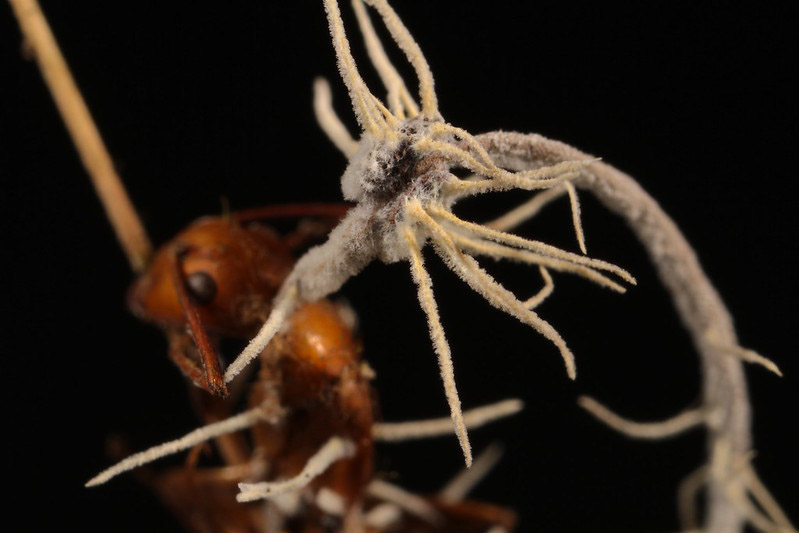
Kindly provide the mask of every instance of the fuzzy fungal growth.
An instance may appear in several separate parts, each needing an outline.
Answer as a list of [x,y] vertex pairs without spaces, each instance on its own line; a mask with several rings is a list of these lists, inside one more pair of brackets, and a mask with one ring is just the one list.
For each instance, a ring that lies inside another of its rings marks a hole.
[[[324,244],[308,251],[298,262],[278,296],[272,316],[236,361],[230,365],[225,375],[228,382],[261,351],[279,329],[290,310],[301,302],[317,300],[339,289],[345,281],[376,259],[389,263],[409,261],[421,308],[426,314],[433,346],[437,356],[451,416],[467,465],[471,464],[472,456],[456,387],[450,352],[432,291],[432,282],[423,262],[422,249],[429,243],[444,263],[473,289],[494,306],[530,326],[556,345],[572,380],[576,375],[574,356],[559,333],[533,310],[553,291],[550,270],[576,274],[621,293],[625,289],[615,278],[634,284],[632,276],[615,265],[505,232],[506,227],[490,227],[461,219],[451,211],[459,199],[492,192],[520,189],[546,194],[553,190],[568,193],[579,247],[585,251],[576,192],[570,182],[594,159],[580,158],[530,170],[511,172],[499,166],[471,134],[444,121],[439,112],[432,74],[419,47],[391,7],[383,0],[366,1],[376,10],[419,78],[418,104],[387,57],[361,0],[352,3],[369,56],[387,90],[385,104],[370,91],[361,77],[351,52],[337,1],[325,0],[324,4],[341,75],[363,134],[358,142],[351,138],[332,110],[330,90],[325,80],[316,81],[315,109],[321,126],[350,161],[340,181],[344,198],[357,203]],[[479,265],[476,255],[534,265],[541,273],[544,287],[531,297],[519,297],[502,286]],[[457,169],[472,173],[465,180],[452,172]]]
[[[757,476],[751,462],[750,408],[742,362],[757,363],[779,374],[775,363],[739,345],[728,310],[700,266],[695,253],[672,220],[630,176],[565,144],[536,135],[496,132],[475,136],[444,121],[439,111],[431,72],[421,50],[386,0],[352,0],[352,4],[371,62],[388,91],[383,102],[367,88],[353,59],[336,0],[323,0],[340,70],[363,134],[355,141],[332,110],[330,88],[324,80],[316,80],[314,108],[322,129],[350,161],[341,181],[344,197],[357,203],[325,244],[309,251],[299,262],[279,294],[273,315],[227,372],[226,379],[230,380],[267,345],[290,309],[303,301],[316,299],[334,291],[373,260],[408,261],[438,359],[453,423],[468,465],[472,458],[456,389],[449,351],[421,251],[428,242],[443,262],[491,304],[531,326],[557,346],[571,378],[576,375],[573,355],[557,331],[534,311],[555,287],[549,271],[571,272],[617,292],[625,292],[620,282],[636,283],[625,270],[603,261],[587,257],[576,189],[588,190],[611,211],[625,220],[646,249],[701,357],[703,406],[663,422],[639,423],[626,420],[588,398],[579,403],[596,417],[630,437],[656,439],[672,436],[693,427],[704,427],[708,437],[709,463],[687,477],[678,493],[683,528],[714,533],[741,531],[746,522],[763,531],[796,531]],[[581,256],[507,232],[538,213],[544,206],[564,196],[568,197]],[[484,225],[462,220],[452,213],[453,204],[464,197],[513,189],[534,191],[530,201]],[[485,256],[538,266],[544,286],[525,300],[511,293],[481,268],[475,256]],[[369,18],[365,5],[373,6],[418,76],[418,103],[388,59]],[[705,511],[701,526],[695,499],[704,490]],[[455,176],[455,168],[472,173],[465,180]]]
[[[612,212],[625,220],[649,255],[700,355],[702,378],[702,405],[664,421],[641,423],[622,418],[591,398],[582,397],[578,403],[596,418],[633,439],[664,439],[700,426],[707,434],[708,461],[683,481],[677,494],[683,530],[713,533],[738,533],[748,524],[760,532],[797,532],[752,466],[751,413],[743,362],[756,363],[781,376],[774,362],[739,345],[729,312],[701,267],[695,253],[673,221],[630,176],[570,146],[533,134],[494,132],[475,136],[444,121],[439,111],[432,74],[419,47],[386,0],[351,0],[370,60],[386,87],[386,99],[380,100],[367,87],[352,56],[337,0],[323,0],[339,68],[362,133],[355,141],[333,111],[331,91],[325,80],[315,82],[314,107],[320,126],[350,162],[341,179],[343,196],[356,204],[323,244],[308,251],[297,263],[277,295],[266,323],[224,374],[228,383],[259,355],[300,304],[330,295],[373,260],[408,262],[438,359],[452,421],[432,420],[373,426],[374,439],[391,441],[430,437],[455,431],[469,466],[472,461],[466,430],[519,411],[519,401],[508,401],[461,413],[450,354],[421,250],[429,244],[446,265],[492,305],[532,327],[557,347],[571,379],[577,375],[573,355],[557,331],[534,311],[554,290],[553,271],[572,273],[617,292],[625,292],[621,282],[636,283],[627,272],[613,264],[587,257],[577,190],[589,191]],[[10,0],[26,38],[34,53],[135,271],[141,269],[152,249],[140,226],[44,18],[34,0]],[[283,415],[264,404],[128,458],[88,482],[96,486],[123,472],[212,439],[265,422],[277,424]],[[334,463],[352,455],[352,441],[334,434],[311,458],[296,478],[240,485],[240,500],[296,498],[311,480]],[[544,206],[565,196],[569,201],[580,255],[509,233],[514,227],[537,214]],[[375,527],[391,523],[404,511],[435,524],[439,516],[424,500],[381,481],[373,481],[366,491],[381,502],[371,510],[365,521]],[[451,210],[459,199],[513,189],[533,191],[532,199],[495,220],[482,224],[460,219]],[[481,268],[476,256],[534,265],[542,277],[542,287],[525,299],[510,292]],[[389,60],[367,14],[367,4],[375,10],[419,77],[416,98]],[[441,496],[458,501],[496,458],[491,451],[443,491]],[[319,507],[334,511],[342,506],[340,496],[318,493]],[[704,512],[697,510],[699,494],[703,492]]]

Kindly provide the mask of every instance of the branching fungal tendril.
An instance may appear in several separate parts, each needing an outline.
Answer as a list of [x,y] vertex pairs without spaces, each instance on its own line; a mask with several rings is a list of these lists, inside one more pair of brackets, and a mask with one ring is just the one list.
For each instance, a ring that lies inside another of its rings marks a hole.
[[[685,529],[719,533],[741,531],[746,522],[761,531],[797,531],[756,474],[752,462],[750,407],[742,361],[756,363],[781,376],[774,362],[739,345],[729,312],[703,271],[694,252],[672,220],[632,178],[593,157],[540,135],[496,132],[476,136],[445,122],[440,114],[432,74],[421,50],[386,0],[351,0],[369,57],[387,90],[385,104],[368,89],[352,56],[337,0],[323,0],[339,68],[362,133],[356,141],[332,110],[330,87],[324,79],[315,81],[314,109],[321,128],[350,162],[340,181],[344,198],[356,203],[323,245],[310,249],[297,263],[275,298],[271,314],[257,335],[224,374],[227,383],[260,354],[298,306],[333,293],[376,258],[387,263],[408,261],[438,360],[453,424],[444,424],[440,419],[403,424],[373,425],[373,437],[395,440],[437,435],[455,429],[468,466],[472,463],[467,428],[517,411],[520,405],[513,400],[462,414],[449,349],[421,251],[428,242],[446,265],[489,303],[535,329],[557,347],[571,379],[576,376],[575,358],[558,332],[534,311],[555,289],[550,271],[573,273],[611,290],[625,292],[622,282],[636,283],[630,274],[613,264],[587,257],[577,190],[589,190],[611,211],[625,219],[648,252],[700,356],[702,367],[702,405],[663,422],[639,423],[622,418],[592,399],[583,397],[579,403],[595,417],[628,436],[658,440],[701,425],[707,433],[709,461],[687,477],[678,490],[679,515]],[[128,458],[90,481],[90,485],[99,484],[122,472],[212,438],[260,423],[267,416],[262,409],[254,409],[199,429],[183,437]],[[569,199],[579,255],[507,232],[564,195]],[[313,454],[298,477],[241,487],[240,500],[269,498],[278,493],[291,496],[334,462],[350,456],[353,442],[334,435]],[[495,220],[482,224],[466,221],[452,213],[453,206],[462,198],[513,189],[535,191],[533,198]],[[478,255],[538,266],[544,288],[522,300],[490,276],[475,259]],[[367,524],[388,524],[398,516],[398,507],[435,523],[437,513],[421,500],[377,479],[368,486],[370,495],[386,502],[371,509]],[[374,8],[415,71],[419,82],[418,103],[388,58],[369,18],[365,5]],[[148,256],[149,242],[131,237],[127,250],[135,269]],[[706,510],[700,522],[695,501],[703,490]],[[472,484],[468,479],[449,492],[456,498]],[[459,178],[456,170],[471,171],[468,178]],[[335,498],[324,506],[337,508]]]
[[[315,82],[315,112],[322,128],[350,161],[341,179],[344,198],[357,203],[324,244],[309,251],[298,262],[279,293],[272,316],[256,338],[228,369],[225,380],[230,381],[270,340],[289,311],[300,302],[316,300],[339,289],[344,282],[376,258],[388,263],[409,261],[422,309],[426,314],[452,418],[467,465],[471,464],[471,452],[456,387],[450,352],[434,299],[431,282],[420,251],[429,241],[439,257],[473,289],[495,307],[531,326],[558,347],[570,378],[577,376],[574,357],[557,330],[532,310],[550,294],[554,286],[548,270],[573,273],[622,293],[624,288],[602,272],[610,273],[632,284],[634,278],[617,266],[504,232],[507,228],[495,229],[460,219],[451,212],[454,204],[464,197],[515,189],[539,191],[553,199],[564,192],[570,197],[577,242],[584,255],[585,245],[575,188],[570,184],[593,159],[578,159],[514,173],[498,166],[479,141],[467,131],[444,122],[439,111],[432,73],[419,47],[386,0],[353,0],[352,4],[370,58],[387,90],[386,105],[369,90],[360,74],[350,48],[337,0],[324,0],[324,4],[340,72],[362,131],[357,145],[332,111],[329,88],[324,80]],[[542,291],[526,300],[519,299],[495,280],[476,262],[474,255],[483,255],[537,266],[545,283]],[[418,106],[395,68],[391,65],[371,23],[364,2],[374,8],[415,71],[419,82]],[[470,170],[475,176],[462,180],[451,171],[456,168]]]
[[[279,424],[286,413],[282,408],[276,409],[269,401],[264,404],[217,422],[200,427],[181,437],[136,453],[111,466],[87,482],[84,486],[91,487],[101,485],[121,474],[157,460],[188,449],[217,437],[238,431],[265,422],[272,425]],[[410,440],[431,438],[454,433],[450,419],[435,419],[388,423],[375,423],[372,427],[373,439],[386,442],[398,442]],[[464,422],[467,428],[474,429],[517,413],[523,408],[523,402],[517,399],[508,399],[496,403],[475,408],[463,413]],[[350,445],[340,442],[329,447],[342,453],[341,459],[349,454]],[[287,490],[275,491],[274,495],[291,492]]]

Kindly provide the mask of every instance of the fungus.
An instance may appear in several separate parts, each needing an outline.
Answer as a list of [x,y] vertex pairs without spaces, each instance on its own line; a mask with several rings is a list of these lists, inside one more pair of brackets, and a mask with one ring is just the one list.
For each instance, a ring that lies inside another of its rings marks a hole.
[[[558,248],[457,217],[451,208],[465,197],[515,189],[542,192],[563,189],[570,197],[578,243],[584,253],[585,247],[576,192],[571,183],[594,158],[578,158],[535,169],[511,172],[497,165],[473,135],[444,121],[439,111],[432,73],[417,43],[386,0],[368,0],[416,72],[419,82],[418,105],[389,61],[372,26],[362,0],[352,2],[370,59],[388,90],[385,104],[368,89],[352,56],[337,0],[323,1],[341,74],[362,132],[359,142],[353,141],[330,107],[331,97],[326,82],[316,81],[315,109],[322,128],[350,160],[341,180],[344,198],[357,204],[333,231],[325,243],[308,251],[297,263],[278,294],[273,312],[257,335],[226,371],[225,378],[228,382],[264,349],[295,305],[320,298],[334,292],[376,258],[388,263],[408,260],[436,354],[451,415],[467,466],[471,464],[471,451],[456,386],[450,352],[433,295],[432,282],[423,262],[422,249],[429,243],[446,265],[489,303],[535,329],[558,348],[570,378],[576,378],[575,358],[559,332],[533,310],[552,292],[552,282],[548,270],[573,273],[622,293],[625,289],[607,274],[635,284],[634,277],[615,265]],[[530,299],[522,299],[505,288],[482,268],[474,256],[487,256],[538,266],[545,286]],[[468,178],[457,177],[455,168],[472,172]]]

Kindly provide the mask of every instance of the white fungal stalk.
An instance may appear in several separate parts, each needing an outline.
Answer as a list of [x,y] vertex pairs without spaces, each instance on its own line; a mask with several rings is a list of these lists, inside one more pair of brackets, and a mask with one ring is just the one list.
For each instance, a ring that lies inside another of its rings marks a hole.
[[[362,79],[351,53],[337,0],[323,0],[341,75],[363,134],[356,144],[332,110],[329,88],[324,81],[316,81],[315,112],[324,131],[350,161],[341,179],[344,198],[357,203],[324,244],[308,251],[299,261],[278,295],[274,311],[259,335],[225,373],[228,382],[271,340],[292,308],[302,302],[315,300],[338,290],[342,284],[376,258],[386,262],[409,261],[421,306],[427,317],[453,423],[468,466],[471,462],[471,452],[456,387],[450,351],[439,316],[421,250],[428,241],[444,263],[493,306],[521,320],[555,344],[572,379],[576,376],[575,358],[557,331],[533,310],[553,291],[550,270],[574,273],[618,292],[625,291],[608,273],[634,284],[634,278],[619,267],[535,241],[460,219],[452,213],[453,204],[465,197],[514,189],[567,192],[572,204],[574,226],[580,249],[586,253],[576,191],[570,182],[594,159],[578,159],[514,173],[500,167],[470,133],[444,122],[439,111],[432,73],[419,47],[386,0],[355,0],[351,1],[371,60],[387,90],[386,105],[374,95]],[[478,254],[537,266],[545,282],[543,289],[529,299],[521,300],[484,271],[474,257]],[[364,3],[373,6],[417,74],[419,106],[387,57],[371,23]],[[452,173],[455,168],[470,170],[475,176],[465,180]]]
[[334,462],[351,457],[356,453],[356,446],[351,440],[335,436],[329,439],[308,461],[301,472],[289,479],[271,482],[247,483],[238,483],[240,492],[235,498],[240,502],[247,502],[262,499],[271,499],[287,493],[295,493],[308,485],[314,479],[325,472]]
[[188,449],[217,437],[236,432],[271,418],[266,416],[263,407],[257,407],[218,422],[203,426],[178,439],[161,444],[130,456],[102,472],[87,482],[84,486],[89,487],[101,485],[120,474],[134,469],[156,460]]
[[[88,481],[84,486],[92,487],[104,484],[119,475],[160,459],[186,450],[215,438],[240,431],[262,423],[277,425],[287,413],[271,398],[259,406],[222,420],[202,426],[179,438],[133,454],[105,470]],[[350,439],[333,436],[308,462],[301,473],[289,480],[244,485],[239,501],[248,501],[254,499],[268,499],[299,491],[336,461],[350,457],[358,450]],[[453,433],[453,428],[449,418],[438,418],[427,420],[374,424],[372,429],[375,440],[393,442],[432,438]],[[475,408],[464,413],[464,422],[468,428],[473,429],[518,413],[523,407],[523,401],[516,399],[509,399]]]
[[[373,438],[378,441],[389,442],[399,442],[411,440],[431,438],[446,435],[451,435],[454,429],[450,417],[433,419],[390,423],[374,423],[372,430]],[[472,409],[463,413],[463,421],[468,429],[473,429],[518,413],[523,407],[523,401],[516,399],[510,399]]]
[[439,512],[429,503],[423,498],[407,491],[395,485],[380,479],[375,479],[367,486],[366,491],[368,495],[374,498],[393,504],[397,507],[433,525],[440,524],[443,519]]

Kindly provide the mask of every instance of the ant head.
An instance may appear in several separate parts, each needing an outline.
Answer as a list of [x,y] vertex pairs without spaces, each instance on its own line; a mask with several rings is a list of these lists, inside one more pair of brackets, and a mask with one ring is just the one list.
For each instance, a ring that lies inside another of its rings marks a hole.
[[219,217],[206,217],[196,221],[170,241],[159,249],[149,267],[134,284],[129,293],[129,304],[134,313],[146,320],[154,322],[164,327],[184,327],[188,321],[186,306],[181,301],[181,292],[187,296],[192,307],[196,309],[204,326],[217,333],[228,336],[241,336],[250,334],[268,314],[270,302],[294,263],[290,249],[273,230],[257,224],[244,224],[236,220]]

